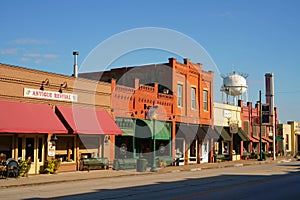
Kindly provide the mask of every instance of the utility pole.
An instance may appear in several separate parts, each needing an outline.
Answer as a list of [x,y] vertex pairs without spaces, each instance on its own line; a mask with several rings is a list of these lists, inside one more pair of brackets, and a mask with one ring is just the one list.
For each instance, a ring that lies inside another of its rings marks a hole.
[[262,161],[264,160],[262,152],[262,110],[261,95],[261,90],[259,90],[259,118],[260,124],[259,122],[260,126],[260,135],[259,133],[260,137],[260,156],[259,160]]

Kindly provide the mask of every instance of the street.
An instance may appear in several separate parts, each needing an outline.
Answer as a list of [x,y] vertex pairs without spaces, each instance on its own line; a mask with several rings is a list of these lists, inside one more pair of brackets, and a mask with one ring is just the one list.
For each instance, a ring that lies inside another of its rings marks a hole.
[[171,199],[175,200],[188,199],[279,199],[288,198],[295,199],[299,196],[300,180],[300,162],[287,162],[285,163],[276,163],[261,165],[241,166],[195,171],[186,171],[166,173],[161,174],[157,173],[152,174],[88,180],[47,184],[28,186],[5,188],[0,189],[0,199],[73,199],[145,199]]

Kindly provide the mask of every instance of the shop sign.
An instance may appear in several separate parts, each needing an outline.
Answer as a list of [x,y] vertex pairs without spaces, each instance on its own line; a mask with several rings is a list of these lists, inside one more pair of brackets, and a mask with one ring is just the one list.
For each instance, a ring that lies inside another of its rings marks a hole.
[[52,143],[54,142],[49,141],[48,144],[48,156],[52,156],[51,157],[55,156],[55,152],[56,148],[54,144]]
[[77,102],[78,97],[77,94],[65,93],[64,93],[49,91],[40,90],[36,89],[24,88],[24,97],[38,98],[43,99],[47,99],[61,101]]
[[231,111],[228,110],[224,110],[223,116],[228,119],[229,119],[233,116],[232,115]]
[[230,124],[230,133],[236,134],[237,132],[238,134],[238,124],[232,123],[234,124]]

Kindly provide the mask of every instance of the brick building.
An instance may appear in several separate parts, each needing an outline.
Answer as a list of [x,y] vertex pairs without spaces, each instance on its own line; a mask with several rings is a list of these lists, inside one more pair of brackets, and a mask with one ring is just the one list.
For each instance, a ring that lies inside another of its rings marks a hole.
[[[243,101],[239,101],[239,106],[241,107],[242,111],[242,127],[243,129],[247,134],[250,140],[250,143],[246,146],[244,148],[245,151],[252,153],[259,154],[260,152],[260,117],[259,119],[260,113],[260,108],[259,103],[255,104],[254,108],[251,102],[247,102],[247,105],[243,105]],[[266,124],[262,124],[261,128],[262,144],[262,151],[267,153],[271,153],[273,150],[273,140],[269,133],[270,132],[269,127],[270,126]],[[276,127],[275,125],[276,137],[278,134],[278,130],[277,123],[278,125],[277,113],[277,109],[275,109],[275,121]],[[276,151],[278,154],[278,141],[282,139],[278,136],[276,139]]]
[[[170,134],[165,139],[165,143],[161,142],[163,146],[167,145],[169,150],[168,155],[175,157],[180,155],[184,164],[206,162],[212,159],[212,144],[211,139],[214,131],[212,131],[213,119],[213,80],[214,74],[211,70],[207,72],[202,70],[202,65],[191,63],[188,59],[184,59],[184,63],[177,62],[175,58],[170,58],[168,63],[129,67],[117,68],[102,72],[97,72],[83,73],[78,76],[99,81],[112,82],[112,108],[114,112],[114,116],[121,121],[128,121],[127,126],[136,127],[135,132],[130,135],[136,139],[129,138],[129,140],[138,144],[152,148],[146,143],[153,139],[154,134],[141,128],[150,123],[148,115],[152,108],[156,108],[157,116],[156,120],[163,124]],[[132,157],[137,157],[139,151],[137,145],[129,148],[133,153]],[[121,135],[120,144],[126,139]],[[159,146],[154,148],[159,151]]]

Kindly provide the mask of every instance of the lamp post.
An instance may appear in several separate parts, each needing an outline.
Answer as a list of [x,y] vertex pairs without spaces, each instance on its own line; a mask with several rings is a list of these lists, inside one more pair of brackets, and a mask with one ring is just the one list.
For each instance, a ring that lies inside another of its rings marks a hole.
[[259,116],[260,132],[260,156],[259,160],[262,161],[264,160],[262,156],[263,156],[262,151],[262,111],[261,96],[261,89],[259,92]]
[[155,121],[157,118],[157,114],[158,116],[157,110],[158,106],[154,106],[150,108],[148,112],[148,117],[152,122],[153,126],[152,131],[153,149],[152,156],[152,166],[150,170],[151,172],[155,172],[157,171],[155,159],[156,142],[155,141]]

